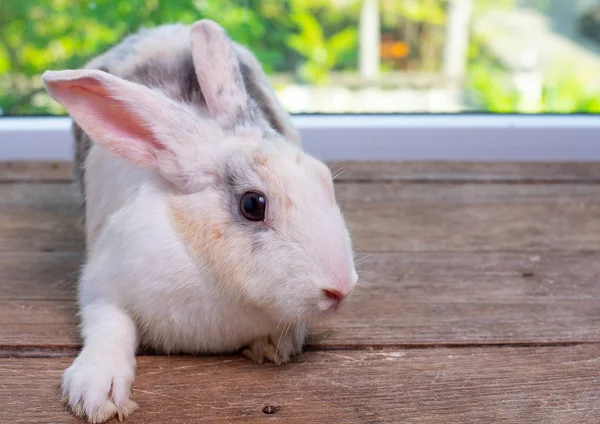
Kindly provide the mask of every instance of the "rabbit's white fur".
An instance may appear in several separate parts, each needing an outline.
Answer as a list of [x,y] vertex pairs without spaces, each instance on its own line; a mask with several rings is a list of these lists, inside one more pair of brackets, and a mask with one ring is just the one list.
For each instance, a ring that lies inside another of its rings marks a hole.
[[[266,360],[282,364],[301,351],[306,333],[306,321],[333,312],[338,304],[328,294],[349,295],[357,281],[349,235],[334,197],[332,181],[328,168],[274,131],[247,94],[223,29],[211,21],[200,21],[191,29],[194,63],[207,105],[176,101],[157,87],[148,87],[96,70],[46,72],[43,78],[46,88],[93,140],[85,164],[87,260],[80,279],[79,296],[83,350],[63,375],[63,396],[74,413],[98,424],[116,415],[126,417],[138,407],[129,397],[136,366],[135,355],[140,344],[168,353],[225,353],[247,347],[245,354],[259,363]],[[261,191],[269,201],[264,222],[246,222],[238,212],[237,194],[249,190]]]

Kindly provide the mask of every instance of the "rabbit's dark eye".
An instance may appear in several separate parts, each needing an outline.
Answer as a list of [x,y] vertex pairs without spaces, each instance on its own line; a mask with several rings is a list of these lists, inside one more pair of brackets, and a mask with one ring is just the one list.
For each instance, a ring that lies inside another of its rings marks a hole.
[[240,204],[240,211],[243,216],[247,219],[251,221],[260,221],[264,220],[266,207],[266,198],[261,194],[257,192],[247,192],[242,196]]

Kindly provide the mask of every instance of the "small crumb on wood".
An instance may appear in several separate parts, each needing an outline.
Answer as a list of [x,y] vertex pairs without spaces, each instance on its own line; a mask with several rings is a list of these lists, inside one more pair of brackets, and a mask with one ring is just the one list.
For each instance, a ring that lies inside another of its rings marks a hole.
[[532,278],[534,275],[534,273],[530,271],[525,271],[527,272],[522,272],[522,277],[527,278]]
[[280,408],[277,406],[265,406],[262,410],[263,413],[268,414],[274,414],[279,411]]

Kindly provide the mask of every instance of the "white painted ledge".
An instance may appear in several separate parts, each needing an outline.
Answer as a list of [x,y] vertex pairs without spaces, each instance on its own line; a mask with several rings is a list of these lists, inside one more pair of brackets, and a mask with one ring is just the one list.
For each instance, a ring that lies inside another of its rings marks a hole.
[[[600,116],[582,115],[553,116],[546,115],[386,115],[380,116],[358,115],[311,116],[297,115],[292,116],[303,137],[305,150],[324,160],[419,160],[484,161],[600,161]],[[66,117],[24,117],[14,118],[2,117],[0,121],[0,160],[70,160],[72,155],[71,119]]]

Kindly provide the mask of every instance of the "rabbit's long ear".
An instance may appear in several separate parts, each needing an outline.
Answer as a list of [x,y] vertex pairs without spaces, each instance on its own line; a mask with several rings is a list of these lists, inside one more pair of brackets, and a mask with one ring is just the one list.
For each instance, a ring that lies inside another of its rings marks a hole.
[[100,146],[116,157],[137,166],[149,168],[156,168],[168,179],[174,182],[183,183],[189,179],[191,164],[198,156],[198,146],[208,142],[218,142],[219,136],[208,128],[203,128],[201,120],[197,119],[193,111],[142,85],[128,81],[98,70],[78,70],[46,71],[42,76],[43,84],[51,97],[63,106],[69,114],[88,135]]
[[302,141],[300,135],[294,125],[289,114],[278,99],[260,63],[252,52],[246,47],[234,42],[234,49],[239,60],[247,89],[251,98],[255,99],[258,106],[271,126],[287,140],[298,147],[302,147]]
[[261,119],[260,113],[254,102],[250,98],[244,83],[239,61],[236,55],[231,41],[222,27],[213,21],[205,19],[194,23],[191,28],[191,40],[193,60],[197,77],[211,117],[224,127],[231,128],[243,123],[258,123]]

